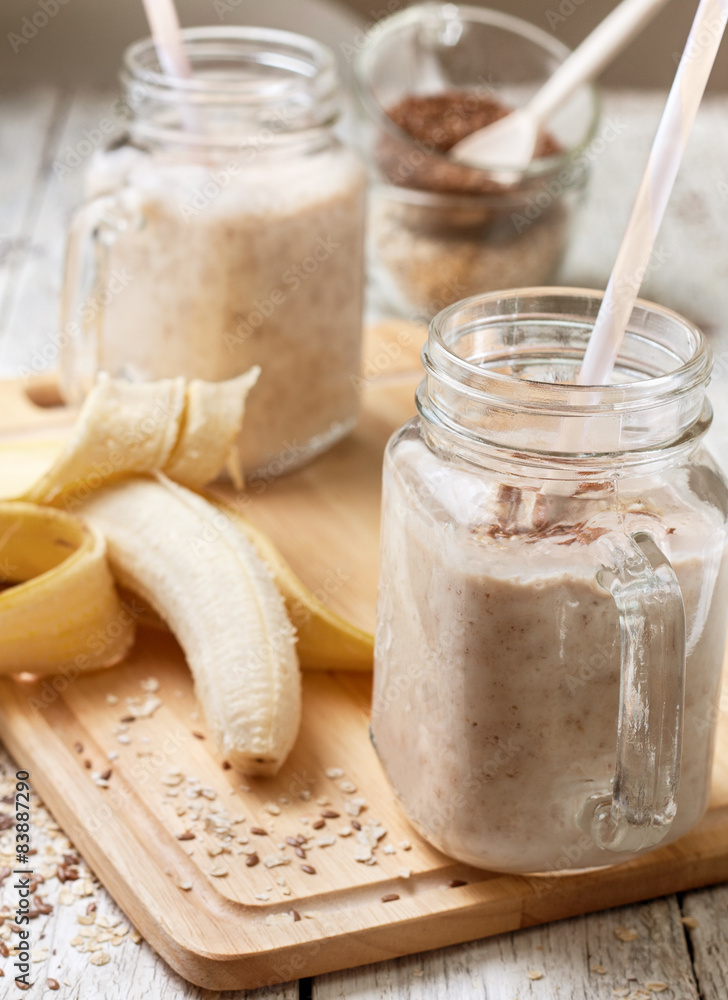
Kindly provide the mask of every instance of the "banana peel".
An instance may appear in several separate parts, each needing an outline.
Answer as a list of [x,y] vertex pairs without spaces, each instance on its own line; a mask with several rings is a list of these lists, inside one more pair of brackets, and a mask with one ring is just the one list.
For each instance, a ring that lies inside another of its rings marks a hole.
[[255,367],[242,375],[221,383],[209,383],[198,380],[187,382],[182,377],[146,383],[135,383],[101,374],[82,406],[70,438],[34,482],[15,498],[37,503],[61,506],[68,510],[76,509],[99,487],[134,475],[161,472],[192,489],[199,489],[216,476],[224,467],[228,467],[234,480],[241,481],[235,445],[243,419],[247,395],[256,383],[261,369]]
[[[298,633],[297,651],[302,668],[308,670],[371,671],[373,656],[373,636],[351,624],[316,597],[294,572],[270,539],[232,506],[219,502],[213,495],[206,494],[206,499],[223,509],[253,544],[271,571],[278,587],[284,598],[289,616]],[[15,496],[28,492],[28,482],[44,482],[47,488],[53,479],[43,472],[53,463],[57,469],[72,467],[66,458],[62,466],[58,458],[67,448],[57,441],[0,442],[0,496]],[[140,625],[166,629],[166,625],[153,611],[145,609],[137,620]],[[195,450],[199,448],[202,440],[199,431],[202,417],[196,416],[188,426],[196,430],[193,438]],[[56,503],[62,498],[67,504],[70,493],[49,490]],[[168,455],[181,463],[183,451],[175,446]],[[225,439],[221,442],[218,458],[229,444]],[[219,406],[228,408],[233,405],[227,398]],[[194,390],[193,396],[205,395],[203,391]]]
[[133,616],[122,605],[106,560],[106,543],[104,537],[87,525],[62,511],[19,502],[0,503],[0,674],[29,672],[40,674],[57,673],[60,667],[72,664],[81,671],[114,665],[124,657],[134,641],[135,627]]

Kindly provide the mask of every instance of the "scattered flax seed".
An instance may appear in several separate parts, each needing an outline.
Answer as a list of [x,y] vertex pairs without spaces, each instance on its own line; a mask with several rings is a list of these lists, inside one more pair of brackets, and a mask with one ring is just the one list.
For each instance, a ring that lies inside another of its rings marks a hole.
[[533,981],[538,981],[544,978],[544,973],[536,970],[532,970],[527,973],[528,978]]
[[294,922],[297,922],[301,920],[301,918],[300,914],[296,909],[289,911],[293,917]]
[[110,960],[110,955],[104,951],[100,951],[93,954],[90,960],[90,963],[96,966],[101,966],[107,964]]
[[668,989],[668,984],[664,982],[660,981],[653,981],[645,983],[645,986],[647,990],[653,993],[659,993],[664,991]]
[[87,759],[86,758],[83,762],[83,764],[84,768],[89,769],[91,769],[92,765],[92,764],[91,760]]
[[302,871],[308,874],[313,875],[317,874],[315,867],[308,864],[301,864],[300,867]]
[[204,734],[198,731],[194,730],[192,732],[192,736],[196,738],[196,739],[203,740],[206,738]]
[[260,827],[254,826],[250,828],[250,832],[255,835],[260,836],[268,836],[268,831]]
[[362,829],[361,824],[359,821],[354,819],[351,823],[351,827],[356,831],[360,831]]
[[324,828],[326,824],[324,819],[318,819],[312,823],[312,828],[316,830]]
[[260,859],[256,852],[252,854],[248,855],[245,862],[246,866],[251,867],[255,866],[259,863]]
[[104,781],[108,781],[112,774],[112,768],[108,768],[100,774],[100,778]]
[[232,767],[231,763],[227,760],[223,760],[221,765],[223,770],[230,770]]
[[614,932],[615,937],[624,942],[629,942],[639,939],[639,934],[635,930],[623,926],[617,927]]
[[467,880],[457,879],[451,879],[448,883],[448,887],[452,888],[464,886],[468,884]]
[[300,846],[295,846],[295,853],[299,858],[304,859],[307,857],[306,850]]
[[340,818],[340,814],[334,810],[328,809],[323,809],[320,814],[323,819],[335,819]]
[[192,840],[197,838],[194,833],[188,830],[176,836],[176,839],[180,841],[187,841]]
[[95,913],[97,909],[97,904],[94,902],[90,902],[92,903],[89,903],[86,909],[86,913],[89,914]]
[[15,983],[17,988],[24,991],[28,990],[32,984],[27,984],[21,981],[16,978]]
[[46,981],[46,984],[49,990],[56,991],[60,989],[60,985],[58,981],[52,978],[48,978]]
[[73,747],[75,751],[79,754],[83,752],[83,745],[79,742],[75,742]]
[[400,900],[400,896],[396,893],[390,893],[382,896],[380,900],[384,903]]
[[591,971],[596,973],[602,975],[606,974],[606,968],[602,965],[596,965],[591,966]]
[[294,848],[300,845],[298,839],[290,836],[286,836],[285,839],[285,843]]
[[263,807],[269,814],[277,816],[281,814],[281,809],[276,803],[272,802],[266,802]]
[[681,923],[686,927],[690,929],[694,929],[699,927],[699,921],[694,917],[690,916],[686,916],[681,918]]

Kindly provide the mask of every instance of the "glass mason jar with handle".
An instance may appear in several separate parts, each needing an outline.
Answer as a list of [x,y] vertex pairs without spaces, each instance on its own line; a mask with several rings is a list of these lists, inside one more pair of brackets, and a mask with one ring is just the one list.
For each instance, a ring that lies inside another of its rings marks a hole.
[[636,307],[610,386],[573,385],[602,295],[577,289],[529,289],[476,297],[450,307],[434,318],[423,354],[425,377],[417,393],[418,415],[393,436],[386,451],[372,733],[378,755],[409,817],[424,836],[446,853],[476,866],[523,873],[575,870],[614,864],[679,837],[695,825],[707,808],[728,608],[728,487],[702,441],[713,416],[705,392],[711,370],[711,353],[700,331],[672,311],[641,301]]
[[341,95],[332,52],[304,36],[269,29],[219,27],[188,29],[183,33],[194,76],[175,80],[161,73],[151,39],[134,44],[125,55],[122,76],[130,116],[128,137],[92,158],[86,177],[88,200],[74,218],[68,249],[62,326],[71,332],[62,359],[63,392],[71,402],[81,401],[99,368],[113,375],[145,380],[179,375],[215,381],[231,378],[257,363],[262,373],[249,398],[241,455],[245,469],[269,476],[296,467],[335,442],[354,425],[357,407],[355,385],[360,359],[364,271],[363,241],[366,170],[356,154],[335,137]]

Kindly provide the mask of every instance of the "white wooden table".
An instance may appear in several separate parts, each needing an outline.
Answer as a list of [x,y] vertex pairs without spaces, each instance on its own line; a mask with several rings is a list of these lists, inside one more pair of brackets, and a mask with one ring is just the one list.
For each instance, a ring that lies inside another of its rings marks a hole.
[[[224,994],[229,997],[390,1000],[604,1000],[619,996],[673,1000],[726,1000],[728,996],[728,885],[685,894],[390,962],[257,991]],[[12,377],[45,365],[41,351],[55,331],[66,221],[80,197],[82,169],[102,118],[113,118],[116,95],[23,90],[0,98],[0,377]],[[193,1000],[221,995],[190,986],[173,973],[135,933],[106,892],[96,884],[82,862],[74,868],[81,878],[61,885],[55,873],[57,858],[71,848],[37,801],[34,805],[35,866],[48,875],[37,891],[54,909],[33,919],[35,953],[28,997],[55,996],[77,1000]],[[644,295],[677,309],[699,323],[711,339],[717,360],[712,395],[717,415],[711,441],[715,452],[728,465],[728,98],[711,98],[703,108],[657,248],[656,265],[645,281]],[[562,277],[565,284],[604,287],[664,99],[657,94],[607,94],[603,116],[618,123],[618,138],[601,144],[594,161],[593,178]],[[12,959],[0,957],[0,998],[22,995],[13,983]],[[0,798],[9,792],[16,765],[0,750]],[[0,909],[11,902],[8,880],[0,891]],[[0,869],[9,843],[0,832]],[[0,942],[11,939],[7,921],[0,928]],[[57,980],[60,989],[50,992],[46,978]],[[51,367],[56,360],[52,349],[46,353]],[[82,950],[91,941],[96,951]]]

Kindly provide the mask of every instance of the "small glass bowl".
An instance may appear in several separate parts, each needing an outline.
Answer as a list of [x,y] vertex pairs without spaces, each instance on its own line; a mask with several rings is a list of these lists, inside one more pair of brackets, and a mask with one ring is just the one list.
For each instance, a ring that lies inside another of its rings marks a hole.
[[378,23],[369,33],[357,55],[353,73],[360,104],[362,135],[373,178],[370,196],[368,249],[370,273],[376,296],[384,306],[410,318],[428,319],[446,306],[471,295],[517,287],[548,284],[554,278],[567,246],[571,222],[589,173],[587,149],[596,132],[600,107],[595,89],[588,84],[581,87],[548,123],[548,131],[561,148],[558,153],[534,159],[527,169],[489,171],[455,164],[430,144],[416,140],[399,128],[385,112],[406,96],[432,94],[455,90],[486,94],[511,107],[523,106],[569,54],[569,49],[546,32],[516,17],[487,9],[444,3],[425,3],[408,8]]

